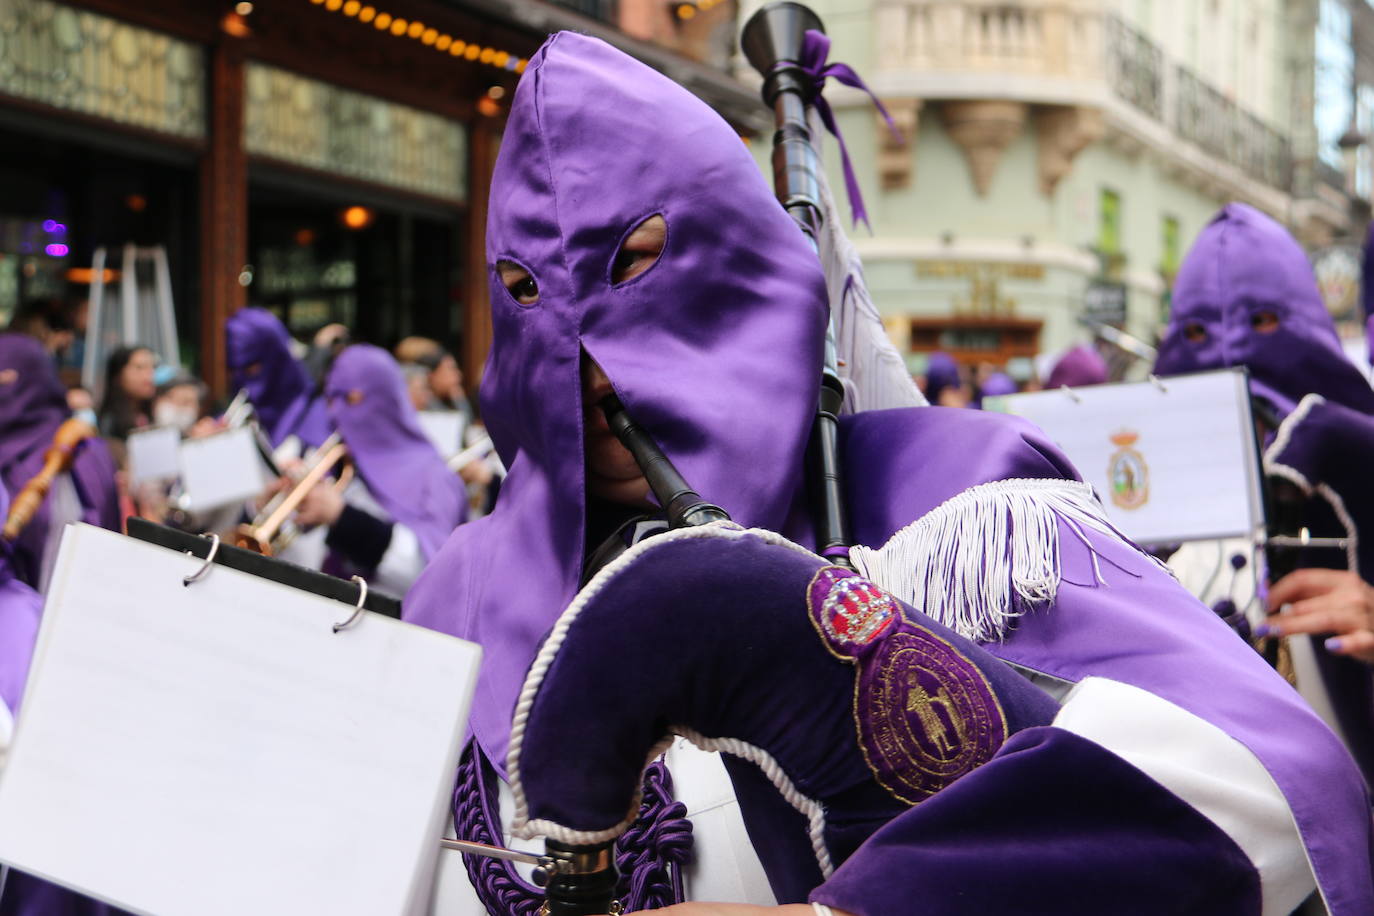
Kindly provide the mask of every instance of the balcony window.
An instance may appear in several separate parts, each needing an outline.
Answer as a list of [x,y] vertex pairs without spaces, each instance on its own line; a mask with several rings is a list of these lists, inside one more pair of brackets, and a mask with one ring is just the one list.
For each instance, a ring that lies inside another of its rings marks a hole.
[[1100,191],[1099,214],[1099,229],[1097,247],[1100,253],[1108,256],[1121,253],[1121,201],[1119,193],[1111,189],[1104,188]]

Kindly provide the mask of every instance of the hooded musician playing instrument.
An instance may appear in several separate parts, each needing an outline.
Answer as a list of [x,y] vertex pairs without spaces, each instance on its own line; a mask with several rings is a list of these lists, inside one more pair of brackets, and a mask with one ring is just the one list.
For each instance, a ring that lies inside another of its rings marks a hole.
[[[42,470],[57,433],[71,413],[52,359],[40,342],[24,334],[0,333],[0,481],[13,496],[20,493],[28,482]],[[67,521],[82,521],[117,531],[121,523],[114,463],[103,441],[93,436],[76,445],[69,470],[56,477],[40,505],[15,539],[13,560],[18,578],[42,592],[55,562],[58,542]]]
[[291,352],[289,331],[276,316],[262,308],[250,307],[235,312],[226,322],[226,353],[232,388],[246,392],[264,432],[274,448],[279,448],[292,436],[297,437],[304,449],[317,447],[328,438],[331,428],[323,398],[316,395],[306,368]]
[[[1270,511],[1280,516],[1284,534],[1295,535],[1304,528],[1313,537],[1343,539],[1345,548],[1282,549],[1272,554],[1267,572],[1271,585],[1292,568],[1350,569],[1366,581],[1374,581],[1374,544],[1360,532],[1374,530],[1374,511],[1367,470],[1374,457],[1374,389],[1344,354],[1305,252],[1281,225],[1248,205],[1233,203],[1224,207],[1202,231],[1184,261],[1174,287],[1172,315],[1154,370],[1161,376],[1232,366],[1248,368],[1252,398],[1261,405],[1264,472],[1276,485]],[[1301,690],[1341,734],[1370,783],[1374,785],[1374,681],[1366,664],[1331,653],[1322,641],[1300,635],[1287,640]]]
[[[560,32],[532,58],[517,90],[493,181],[487,229],[495,339],[482,390],[484,414],[510,477],[492,515],[457,530],[406,598],[406,618],[480,643],[486,654],[472,710],[472,748],[511,780],[517,829],[574,844],[603,844],[624,832],[645,760],[673,731],[725,751],[746,824],[778,901],[813,900],[853,914],[970,912],[1290,912],[1318,886],[1333,913],[1362,913],[1372,907],[1367,800],[1355,769],[1333,736],[1226,627],[1106,523],[1095,499],[1059,451],[1030,425],[1004,416],[936,408],[875,411],[842,418],[839,436],[856,547],[848,555],[868,583],[815,557],[802,453],[815,410],[827,292],[814,251],[774,199],[733,130],[681,87],[595,39]],[[643,479],[617,458],[598,404],[612,392],[696,489],[735,520],[643,538],[657,515]],[[885,681],[898,700],[870,709],[861,647],[822,631],[845,590],[885,609],[887,625],[861,628],[878,651],[920,644]],[[580,590],[586,561],[610,535],[629,547]]]
[[407,396],[399,367],[387,352],[369,344],[350,345],[336,358],[326,380],[325,395],[329,417],[346,447],[358,476],[341,493],[330,480],[320,483],[306,497],[299,511],[299,523],[324,527],[323,543],[311,538],[287,548],[284,558],[344,575],[359,574],[384,591],[402,595],[450,534],[466,518],[466,494],[460,478],[450,471],[421,427]]

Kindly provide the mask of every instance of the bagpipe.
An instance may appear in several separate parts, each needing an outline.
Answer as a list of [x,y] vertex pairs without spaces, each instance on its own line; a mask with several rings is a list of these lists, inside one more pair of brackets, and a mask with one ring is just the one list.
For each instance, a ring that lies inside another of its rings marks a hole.
[[71,469],[79,446],[86,440],[98,437],[97,430],[85,422],[75,418],[69,418],[60,425],[55,432],[52,444],[46,452],[41,469],[21,488],[12,501],[3,529],[3,539],[10,541],[16,539],[42,506],[56,478]]

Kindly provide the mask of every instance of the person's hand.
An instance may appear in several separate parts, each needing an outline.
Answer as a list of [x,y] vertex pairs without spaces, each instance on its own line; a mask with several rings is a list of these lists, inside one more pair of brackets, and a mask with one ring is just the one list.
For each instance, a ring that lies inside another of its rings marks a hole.
[[484,457],[469,462],[459,470],[459,476],[467,485],[475,484],[481,486],[486,486],[492,481],[494,474]]
[[1259,636],[1285,636],[1297,634],[1332,634],[1325,642],[1325,647],[1333,654],[1349,656],[1374,665],[1374,589],[1353,572],[1310,568],[1296,571],[1284,577],[1270,589],[1267,601],[1268,619],[1255,631]]
[[[638,911],[642,913],[652,913],[656,916],[816,916],[816,910],[808,904],[798,904],[778,906],[763,906],[739,904],[696,902],[688,902],[663,909],[650,911]],[[836,916],[850,916],[852,915],[832,907],[831,912]]]
[[304,497],[297,508],[296,517],[297,523],[304,528],[333,525],[341,515],[345,506],[343,495],[333,481],[326,480],[315,485]]
[[225,428],[222,422],[212,417],[203,417],[196,421],[187,433],[187,437],[193,439],[203,438],[218,432]]

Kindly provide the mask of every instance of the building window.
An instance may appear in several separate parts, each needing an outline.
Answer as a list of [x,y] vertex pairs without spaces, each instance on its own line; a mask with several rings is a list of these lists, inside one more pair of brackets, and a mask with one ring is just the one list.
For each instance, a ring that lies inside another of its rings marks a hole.
[[1121,253],[1121,202],[1119,193],[1111,189],[1103,188],[1100,193],[1098,248],[1101,253],[1107,255],[1115,255]]
[[205,135],[205,68],[203,51],[198,45],[91,12],[44,0],[8,0],[0,3],[0,93],[141,128],[185,138],[199,138]]
[[1162,245],[1161,270],[1170,281],[1176,275],[1180,262],[1180,225],[1177,217],[1165,216],[1162,222]]
[[462,123],[434,114],[345,89],[251,60],[247,65],[244,133],[247,152],[295,165],[458,202],[466,199],[466,127]]
[[1351,41],[1351,13],[1341,0],[1321,0],[1315,39],[1314,114],[1319,160],[1331,169],[1344,171],[1343,155],[1337,143],[1351,124],[1354,57]]

